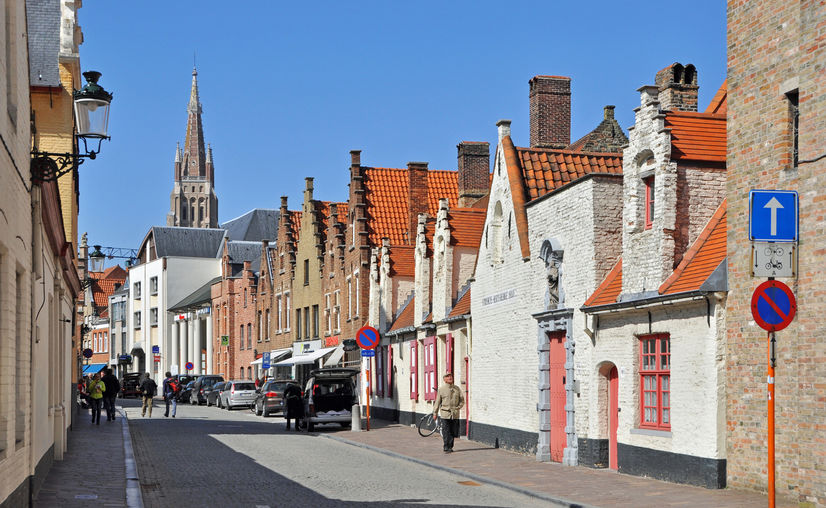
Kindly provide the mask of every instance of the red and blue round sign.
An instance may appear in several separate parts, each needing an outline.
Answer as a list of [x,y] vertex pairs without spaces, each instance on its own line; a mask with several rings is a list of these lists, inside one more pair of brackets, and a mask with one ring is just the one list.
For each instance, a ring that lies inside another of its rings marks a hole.
[[191,362],[186,362],[185,367],[186,370],[193,370],[194,368],[194,364]]
[[362,349],[373,349],[379,344],[379,331],[372,327],[366,325],[360,328],[356,334],[356,340]]
[[785,284],[776,280],[770,280],[760,284],[754,291],[751,302],[752,315],[759,326],[768,331],[772,332],[784,329],[790,324],[796,314],[796,301],[792,290]]

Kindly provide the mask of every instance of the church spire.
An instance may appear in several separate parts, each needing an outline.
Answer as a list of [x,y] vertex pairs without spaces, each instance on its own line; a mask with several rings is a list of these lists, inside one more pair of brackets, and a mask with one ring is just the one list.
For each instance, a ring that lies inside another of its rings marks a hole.
[[192,178],[209,180],[205,165],[205,148],[201,116],[202,110],[198,95],[197,69],[193,68],[191,91],[189,104],[187,109],[188,115],[186,138],[184,143],[183,166],[183,175]]

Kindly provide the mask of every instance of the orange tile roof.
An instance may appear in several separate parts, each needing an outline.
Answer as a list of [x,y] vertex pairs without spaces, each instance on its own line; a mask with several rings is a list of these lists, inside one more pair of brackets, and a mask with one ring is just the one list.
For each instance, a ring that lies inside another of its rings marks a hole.
[[676,160],[687,160],[717,162],[726,163],[727,138],[726,133],[726,116],[722,114],[671,111],[667,111],[665,118],[665,127],[671,129],[671,159]]
[[401,313],[396,319],[388,332],[392,332],[403,328],[412,327],[414,324],[415,297],[408,302],[408,303]]
[[[321,221],[325,230],[330,227],[329,221],[331,213],[331,206],[334,202],[324,201],[320,201],[319,204],[318,211],[321,216]],[[346,222],[348,207],[348,202],[337,202],[336,204],[338,208],[338,222]]]
[[122,269],[113,272],[116,274],[120,272],[124,274],[124,278],[117,278],[112,273],[108,271],[100,273],[90,273],[90,278],[94,280],[91,287],[94,305],[98,310],[100,316],[101,309],[108,308],[108,297],[112,295],[125,281],[125,271]]
[[533,200],[570,182],[592,173],[605,174],[622,174],[622,153],[595,153],[566,150],[516,147],[520,162],[529,200]]
[[678,266],[666,281],[659,288],[659,294],[672,294],[690,291],[697,291],[727,256],[726,229],[726,201],[724,200],[712,216],[704,229],[692,246],[686,251],[682,260]]
[[301,229],[301,219],[303,212],[301,211],[289,211],[290,217],[289,227],[292,231],[295,242],[298,242],[299,238],[299,234]]
[[390,276],[415,277],[415,248],[412,246],[391,246],[389,250],[390,262]]
[[451,311],[448,316],[448,318],[457,317],[465,315],[470,314],[471,290],[472,289],[468,289],[456,303]]
[[[365,200],[367,204],[368,236],[371,245],[381,245],[381,238],[388,237],[392,245],[403,245],[412,243],[413,239],[405,236],[409,226],[408,205],[409,183],[407,169],[377,168],[364,167]],[[428,170],[428,209],[431,216],[437,213],[440,198],[448,198],[451,208],[458,205],[458,177],[456,171],[446,171]]]
[[705,113],[712,113],[727,114],[727,80],[724,81],[716,93],[708,107],[706,108]]
[[614,266],[594,292],[586,301],[583,305],[586,307],[616,303],[622,290],[622,256],[617,261]]
[[448,211],[448,215],[451,234],[451,244],[455,246],[463,246],[477,248],[479,247],[484,230],[484,226],[486,217],[486,210],[480,209],[463,208]]

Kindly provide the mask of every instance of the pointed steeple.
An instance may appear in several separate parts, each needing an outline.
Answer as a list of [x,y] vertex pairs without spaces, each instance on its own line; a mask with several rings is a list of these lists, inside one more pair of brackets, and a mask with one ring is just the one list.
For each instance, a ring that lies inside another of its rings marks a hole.
[[183,162],[183,175],[197,178],[210,179],[205,167],[205,149],[201,115],[202,111],[198,93],[197,73],[197,69],[193,68],[192,77],[191,93],[188,108],[188,116],[186,137],[184,145]]
[[182,154],[179,141],[176,144],[176,149],[175,158],[174,162],[177,163],[181,162],[182,158]]

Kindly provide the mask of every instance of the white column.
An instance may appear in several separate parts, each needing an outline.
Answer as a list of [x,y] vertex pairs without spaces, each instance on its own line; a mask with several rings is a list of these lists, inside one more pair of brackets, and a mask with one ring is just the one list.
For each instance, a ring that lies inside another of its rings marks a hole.
[[178,374],[182,371],[179,362],[179,327],[178,322],[174,321],[174,316],[171,328],[171,336],[169,353],[167,357],[170,371],[177,370]]
[[186,371],[184,366],[187,360],[187,329],[185,320],[181,320],[177,322],[179,333],[179,338],[178,359],[177,359],[179,367],[180,373],[184,373]]
[[202,333],[203,330],[201,317],[196,315],[194,318],[194,351],[193,355],[196,360],[193,360],[195,368],[195,372],[198,376],[202,374],[202,355],[201,351],[203,346],[202,341],[203,340]]
[[[198,363],[196,360],[194,352],[195,352],[195,321],[192,317],[188,317],[187,321],[188,327],[188,352],[187,361],[192,362],[197,369]],[[192,373],[196,372],[194,369]]]
[[206,374],[214,374],[213,365],[213,358],[214,350],[213,352],[214,343],[212,323],[212,316],[210,313],[206,318]]

